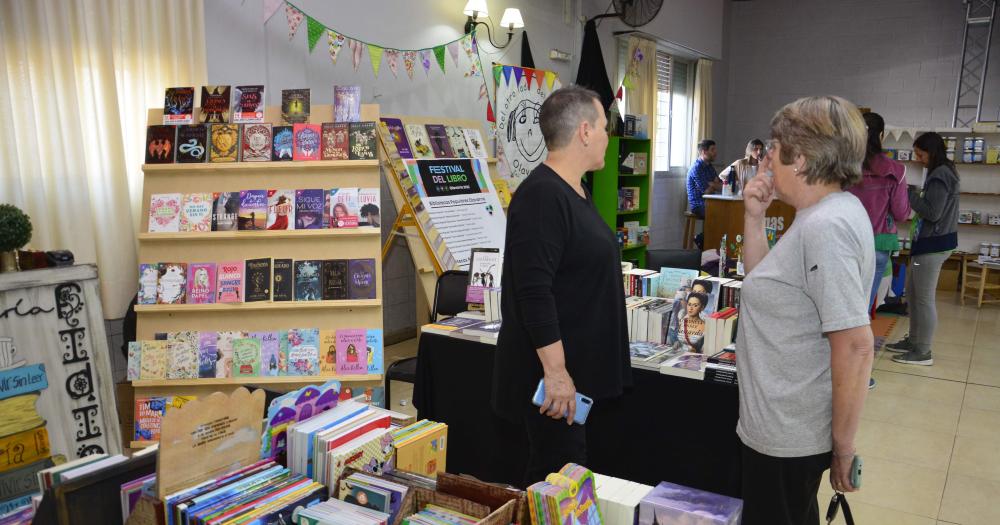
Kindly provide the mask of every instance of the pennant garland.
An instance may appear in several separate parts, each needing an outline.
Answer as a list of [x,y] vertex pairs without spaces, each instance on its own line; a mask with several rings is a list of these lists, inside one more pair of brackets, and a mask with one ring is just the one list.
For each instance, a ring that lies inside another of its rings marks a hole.
[[361,59],[363,47],[361,42],[353,39],[348,39],[348,44],[352,51],[353,63],[353,67],[356,73],[358,70]]
[[487,87],[485,82],[480,86],[480,90],[478,99],[480,100],[488,95]]
[[374,75],[377,79],[384,50],[384,49],[376,45],[372,44],[367,44],[368,48],[370,57],[371,64],[373,69]]
[[270,19],[280,7],[283,2],[280,0],[264,0],[263,8],[263,12],[262,23],[265,23],[270,20]]
[[346,40],[344,36],[337,33],[332,30],[327,30],[329,45],[329,51],[330,57],[333,63],[336,64],[338,55]]
[[289,40],[293,39],[298,27],[304,19],[304,13],[287,2],[285,8],[289,31]]
[[492,107],[491,103],[488,101],[487,116],[487,121],[494,123],[496,122],[495,116]]
[[471,65],[470,70],[463,76],[467,77],[474,76],[479,76],[480,72],[478,68],[478,60],[475,59],[473,53],[474,37],[470,35],[460,40],[462,46]]
[[458,65],[458,60],[460,43],[457,41],[455,41],[450,43],[446,46],[451,57],[453,61],[453,64],[456,68]]
[[506,66],[502,66],[503,75],[505,80],[505,85],[509,84],[512,68],[513,67],[509,66],[504,65]]
[[414,67],[417,57],[417,51],[407,51],[403,53],[403,60],[405,69],[409,78],[412,80],[413,76]]
[[521,79],[523,75],[523,68],[517,67],[513,67],[513,70],[516,81],[516,86],[519,86],[520,84]]
[[553,87],[555,79],[555,73],[547,70],[544,74],[547,87],[551,92]]
[[532,71],[528,70],[524,76],[525,76],[527,83],[527,88],[530,92],[531,86],[531,85],[534,75]]
[[313,51],[320,37],[325,29],[323,25],[310,16],[307,16],[308,48],[311,53]]
[[443,73],[445,73],[445,46],[441,45],[436,47],[433,49],[435,57]]
[[392,49],[385,49],[385,56],[388,60],[388,66],[395,79],[398,78],[398,60],[400,53],[398,50]]
[[[545,77],[545,71],[537,69],[533,71],[538,89],[541,89],[543,84],[543,80]],[[551,86],[550,89],[551,92]]]
[[500,81],[501,73],[502,69],[503,68],[494,66],[493,68],[493,72],[495,83],[495,85],[499,85]]
[[431,49],[425,49],[418,52],[420,56],[422,65],[425,70],[425,74],[429,75],[429,71],[431,67]]

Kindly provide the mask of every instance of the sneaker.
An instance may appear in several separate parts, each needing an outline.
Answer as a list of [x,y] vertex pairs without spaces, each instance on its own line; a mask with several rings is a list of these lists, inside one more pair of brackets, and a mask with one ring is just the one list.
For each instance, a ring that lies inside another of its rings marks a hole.
[[892,361],[897,363],[906,364],[928,366],[933,365],[933,360],[930,352],[924,353],[920,353],[915,350],[913,350],[906,353],[892,357]]
[[875,382],[874,378],[870,378],[868,388],[869,390],[873,390],[874,389],[876,385],[876,380]]
[[915,350],[914,346],[907,336],[902,339],[896,342],[886,344],[884,348],[886,351],[898,353],[906,353]]

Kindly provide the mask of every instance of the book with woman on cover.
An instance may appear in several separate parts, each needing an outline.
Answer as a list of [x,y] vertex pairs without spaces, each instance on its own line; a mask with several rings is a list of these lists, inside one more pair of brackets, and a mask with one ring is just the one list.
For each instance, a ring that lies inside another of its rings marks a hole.
[[266,230],[291,230],[295,229],[294,217],[295,213],[295,198],[296,190],[268,190],[268,206]]

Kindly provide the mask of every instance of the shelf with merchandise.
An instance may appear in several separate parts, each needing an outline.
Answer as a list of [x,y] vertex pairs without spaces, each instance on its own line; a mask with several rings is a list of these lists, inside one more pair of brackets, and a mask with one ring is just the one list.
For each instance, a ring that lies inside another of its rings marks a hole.
[[137,238],[142,242],[167,241],[205,241],[261,239],[304,238],[381,236],[381,229],[370,227],[359,227],[355,228],[336,228],[297,230],[275,230],[192,232],[166,232],[140,233]]
[[616,215],[623,216],[642,214],[646,214],[646,209],[644,208],[633,210],[619,210]]
[[628,251],[636,250],[649,247],[647,246],[649,245],[640,243],[638,244],[632,244],[623,246],[622,249],[623,252]]
[[242,172],[258,171],[267,172],[290,172],[313,171],[327,173],[331,170],[378,167],[379,163],[378,159],[370,160],[344,160],[322,161],[283,161],[261,162],[193,163],[144,164],[142,168],[145,174],[166,174],[196,172],[208,172],[236,170]]
[[619,173],[619,178],[648,178],[649,174],[648,173],[636,174],[629,174]]
[[215,378],[167,379],[145,380],[134,380],[130,383],[135,387],[156,387],[226,385],[271,385],[275,384],[288,385],[296,385],[319,384],[332,380],[337,380],[343,382],[364,382],[381,381],[383,376],[379,374],[360,374],[356,375],[323,375],[301,376],[263,376]]
[[191,313],[231,311],[278,310],[346,309],[353,308],[363,308],[382,307],[382,299],[361,299],[359,300],[290,301],[268,302],[267,301],[240,303],[177,304],[162,304],[136,305],[134,310],[138,313],[177,313],[186,312]]

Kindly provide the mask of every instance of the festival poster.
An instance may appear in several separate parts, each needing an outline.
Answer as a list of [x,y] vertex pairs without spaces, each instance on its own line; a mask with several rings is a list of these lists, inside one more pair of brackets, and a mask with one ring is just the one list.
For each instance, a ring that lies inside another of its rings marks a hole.
[[494,107],[496,119],[496,139],[499,177],[506,181],[510,191],[515,192],[517,187],[546,157],[547,151],[539,124],[539,114],[542,103],[552,91],[561,87],[558,78],[553,78],[551,87],[545,77],[552,77],[550,72],[516,66],[493,64],[496,83]]

